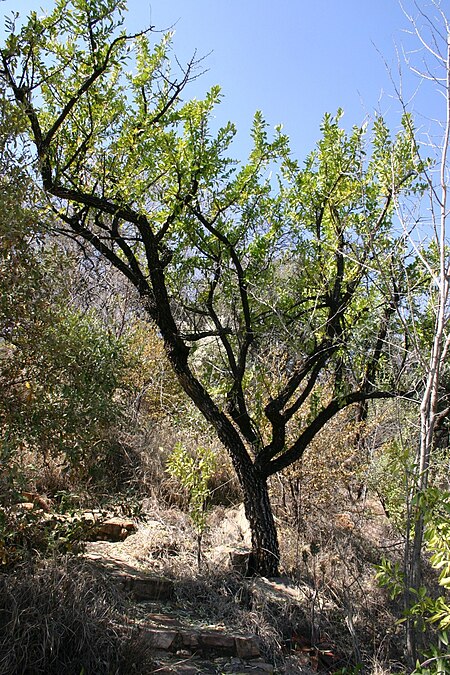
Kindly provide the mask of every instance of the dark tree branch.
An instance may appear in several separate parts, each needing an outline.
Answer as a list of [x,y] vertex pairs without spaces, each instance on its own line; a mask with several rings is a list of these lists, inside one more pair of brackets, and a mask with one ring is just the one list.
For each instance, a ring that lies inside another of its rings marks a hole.
[[314,367],[317,362],[325,357],[327,359],[336,348],[328,340],[324,340],[314,349],[312,354],[296,368],[286,384],[276,397],[269,401],[265,408],[265,414],[270,421],[273,415],[277,416],[287,404],[294,394],[302,382],[308,375]]
[[161,110],[149,120],[149,125],[154,125],[158,123],[178,99],[179,95],[191,79],[190,75],[195,63],[194,59],[191,59],[187,66],[183,79],[179,82],[172,83],[173,92],[166,102],[163,106]]
[[283,417],[288,422],[301,407],[313,389],[322,370],[328,357],[324,355],[317,361],[312,369],[310,376],[306,385],[294,403],[284,412]]
[[[254,425],[248,412],[242,385],[247,359],[248,351],[254,339],[254,332],[252,326],[247,284],[243,267],[235,248],[226,235],[222,234],[198,209],[190,207],[192,211],[201,224],[220,242],[225,246],[228,251],[237,275],[239,292],[244,319],[245,331],[244,338],[239,348],[238,358],[236,359],[231,346],[225,335],[221,336],[233,376],[233,383],[227,395],[229,412],[246,439],[253,445],[259,444],[259,437],[254,429]],[[216,327],[219,329],[217,314],[215,320]],[[211,313],[212,307],[207,307]]]
[[228,328],[224,328],[220,330],[211,330],[201,331],[194,333],[188,333],[180,332],[180,337],[184,340],[189,342],[193,342],[201,340],[205,338],[212,337],[220,337],[223,333],[227,334],[231,334],[232,330]]
[[104,244],[102,240],[87,227],[84,224],[88,215],[88,209],[86,208],[69,216],[62,212],[58,212],[59,218],[68,225],[75,234],[81,236],[84,240],[88,242],[112,264],[117,269],[124,274],[139,291],[142,297],[151,298],[152,294],[148,283],[140,272],[136,273],[136,270],[126,265],[120,257],[116,255],[112,249]]
[[339,398],[333,398],[330,402],[314,419],[300,435],[290,448],[266,464],[262,469],[265,476],[268,477],[284,469],[300,459],[307,448],[317,434],[325,425],[330,420],[341,410],[351,405],[362,401],[380,399],[386,399],[398,396],[399,392],[386,392],[378,391],[368,392],[356,391]]
[[107,50],[105,57],[100,65],[96,67],[92,73],[83,83],[78,89],[76,93],[70,98],[49,130],[43,139],[43,144],[42,151],[46,151],[55,135],[80,99],[105,72],[110,64],[110,60],[115,47],[122,42],[132,40],[149,32],[151,29],[147,29],[132,35],[120,35],[112,41]]

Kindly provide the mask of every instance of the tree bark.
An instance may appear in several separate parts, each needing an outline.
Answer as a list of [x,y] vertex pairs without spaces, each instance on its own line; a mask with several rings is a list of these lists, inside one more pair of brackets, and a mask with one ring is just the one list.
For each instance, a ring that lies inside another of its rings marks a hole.
[[279,575],[279,566],[280,554],[277,533],[266,480],[253,466],[252,472],[247,472],[245,476],[240,478],[242,488],[244,492],[244,504],[246,516],[250,524],[252,536],[252,552],[250,557],[248,570],[249,574],[257,574],[267,577],[275,577]]
[[[420,439],[415,471],[415,484],[412,488],[412,496],[415,500],[411,511],[413,518],[409,526],[412,532],[411,542],[407,542],[405,554],[405,605],[407,609],[417,600],[413,591],[418,591],[422,583],[422,553],[426,515],[426,504],[420,500],[426,495],[429,482],[430,461],[434,447],[434,438],[436,423],[439,418],[438,407],[440,389],[442,385],[442,370],[450,349],[450,337],[447,330],[449,321],[448,302],[450,291],[450,269],[448,253],[448,158],[450,146],[450,30],[448,21],[441,12],[444,23],[446,47],[445,51],[437,44],[442,35],[434,25],[429,15],[426,18],[431,27],[431,37],[428,43],[421,34],[421,30],[413,17],[408,17],[415,32],[426,51],[437,59],[444,71],[442,77],[428,76],[443,90],[445,105],[445,123],[443,127],[442,145],[433,147],[439,150],[440,157],[436,165],[439,171],[439,184],[435,186],[432,170],[426,170],[425,177],[429,186],[432,222],[434,233],[432,240],[439,258],[439,268],[434,268],[419,252],[419,257],[429,275],[436,291],[434,310],[434,331],[429,359],[424,368],[424,381],[425,385],[420,408]],[[414,667],[421,645],[421,636],[414,621],[409,617],[406,626],[406,643],[409,666]],[[406,233],[410,226],[401,218]]]

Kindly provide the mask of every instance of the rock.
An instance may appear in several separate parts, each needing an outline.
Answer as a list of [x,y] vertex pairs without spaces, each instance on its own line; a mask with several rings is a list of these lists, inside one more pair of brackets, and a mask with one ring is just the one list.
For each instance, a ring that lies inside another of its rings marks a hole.
[[232,636],[217,632],[217,633],[208,632],[210,633],[199,633],[199,648],[202,652],[207,653],[214,652],[212,653],[235,656],[236,651],[235,640]]
[[232,657],[229,661],[229,665],[235,672],[237,668],[238,669],[242,670],[243,666],[243,663],[241,659],[237,657]]
[[214,566],[227,568],[232,570],[243,576],[246,576],[248,572],[248,564],[251,552],[251,549],[246,547],[238,547],[227,545],[221,545],[212,549],[208,554],[209,559]]
[[117,542],[125,540],[131,534],[137,530],[136,524],[131,520],[118,517],[106,517],[101,511],[86,511],[79,516],[75,516],[75,520],[78,519],[87,526],[87,533],[86,540],[95,541],[106,541]]
[[243,576],[247,576],[248,574],[249,561],[251,553],[250,549],[243,548],[241,549],[230,550],[229,554],[231,567],[235,571]]
[[259,595],[264,603],[269,599],[273,601],[284,603],[287,602],[299,602],[301,595],[299,587],[290,579],[286,577],[281,577],[268,579],[264,577],[255,577],[252,581],[252,589],[254,600],[258,600]]
[[256,660],[253,660],[248,663],[251,668],[251,672],[255,675],[273,675],[274,671],[274,666],[271,664],[265,662],[260,659]]
[[145,629],[145,638],[149,645],[154,649],[158,649],[168,651],[173,649],[178,636],[178,633],[175,631],[160,629]]
[[[15,510],[16,512],[25,511],[31,511],[35,510],[35,504],[36,503],[30,502],[21,502],[15,506]],[[38,511],[43,513],[42,509],[36,509]]]
[[189,663],[178,663],[170,672],[174,674],[181,675],[200,675],[202,671],[198,669],[198,667]]
[[182,632],[182,640],[183,646],[193,652],[199,650],[200,644],[199,636],[198,632],[194,631]]
[[106,517],[102,512],[93,510],[84,512],[73,516],[65,514],[46,513],[44,514],[46,522],[51,526],[65,523],[69,524],[80,525],[83,529],[79,536],[85,541],[102,541],[117,542],[125,540],[128,536],[137,530],[136,524],[131,520],[118,517]]
[[235,636],[236,654],[241,659],[252,659],[260,656],[260,651],[258,642],[256,638],[245,637]]
[[156,672],[160,675],[211,675],[217,671],[205,670],[203,664],[197,665],[188,661],[187,662],[180,660],[171,666],[167,666],[162,669],[157,668]]
[[355,528],[355,524],[352,519],[348,514],[344,513],[339,513],[334,515],[334,523],[337,528],[346,531],[350,531]]
[[[166,628],[174,628],[172,627],[181,628],[182,624],[178,616],[164,613],[152,613],[147,617],[152,623],[163,626]],[[161,577],[157,577],[161,580],[166,578]]]
[[25,501],[25,503],[33,503],[34,507],[42,510],[47,513],[49,513],[51,509],[51,503],[50,499],[44,496],[38,494],[34,492],[22,492],[22,497]]
[[166,601],[172,599],[174,592],[174,586],[173,581],[164,577],[157,577],[142,575],[128,575],[120,574],[119,576],[124,588],[132,593],[137,602],[154,601]]
[[135,532],[137,528],[134,522],[130,520],[125,520],[117,517],[113,517],[97,523],[96,522],[93,528],[92,533],[96,540],[105,540],[114,542],[117,541],[123,541],[131,534]]
[[242,545],[247,548],[251,548],[251,531],[249,523],[245,515],[244,505],[242,504],[237,507],[227,510],[223,519],[217,530],[217,536],[218,542],[230,542],[230,544]]

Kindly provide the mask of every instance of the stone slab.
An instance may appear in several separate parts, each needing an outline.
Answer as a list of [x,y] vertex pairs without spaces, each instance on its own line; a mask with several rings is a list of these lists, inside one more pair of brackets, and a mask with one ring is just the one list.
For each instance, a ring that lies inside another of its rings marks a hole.
[[244,637],[236,636],[235,639],[236,653],[239,658],[244,659],[253,659],[259,657],[261,654],[258,642],[256,638],[252,637]]
[[156,577],[140,575],[120,575],[121,581],[124,588],[131,593],[137,602],[158,601],[166,601],[172,599],[174,592],[174,585],[172,580],[162,577]]
[[216,654],[230,655],[234,656],[236,653],[235,637],[221,633],[206,632],[199,634],[199,649],[205,653],[212,652]]
[[167,651],[173,649],[178,637],[178,633],[176,631],[155,629],[146,629],[144,635],[145,633],[145,639],[152,648]]

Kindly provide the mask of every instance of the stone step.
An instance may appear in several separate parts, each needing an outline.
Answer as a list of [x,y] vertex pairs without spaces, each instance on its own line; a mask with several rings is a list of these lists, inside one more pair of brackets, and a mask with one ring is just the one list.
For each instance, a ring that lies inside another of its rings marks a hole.
[[[255,636],[230,632],[224,625],[205,625],[199,617],[188,616],[184,608],[178,604],[175,598],[175,585],[173,580],[145,572],[133,566],[129,560],[96,550],[90,550],[84,557],[94,563],[102,573],[106,573],[131,595],[135,603],[137,624],[142,640],[150,649],[152,653],[165,655],[167,663],[154,671],[160,673],[182,673],[186,675],[197,673],[249,673],[260,675],[273,673],[273,667],[261,658],[259,639]],[[203,670],[196,662],[200,659],[207,659],[211,670]],[[214,664],[217,660],[221,662],[216,668]]]
[[172,580],[164,577],[141,574],[133,574],[119,573],[114,576],[122,586],[123,589],[131,593],[136,602],[160,601],[164,602],[172,599],[174,594],[174,584]]
[[129,564],[123,559],[105,554],[93,552],[87,552],[84,557],[88,560],[94,563],[105,572],[124,590],[132,595],[134,600],[139,603],[144,602],[165,602],[172,599],[174,594],[174,583],[171,579],[158,575],[146,573]]
[[214,656],[225,656],[234,657],[245,660],[260,658],[261,654],[258,639],[254,636],[246,636],[230,634],[218,628],[214,629],[194,628],[183,624],[173,617],[157,615],[150,615],[141,626],[142,634],[151,649],[168,651],[174,653],[181,651],[190,654],[198,654],[209,657]]

